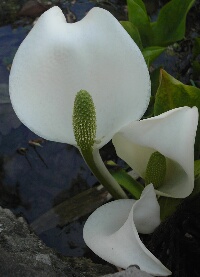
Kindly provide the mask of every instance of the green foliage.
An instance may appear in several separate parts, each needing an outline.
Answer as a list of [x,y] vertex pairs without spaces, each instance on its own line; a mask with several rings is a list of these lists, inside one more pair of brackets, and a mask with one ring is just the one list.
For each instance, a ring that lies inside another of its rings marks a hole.
[[151,24],[153,35],[151,42],[153,46],[154,45],[166,46],[171,44],[176,41],[183,39],[185,34],[186,15],[192,6],[195,1],[195,0],[173,0],[169,2],[160,10],[157,21],[152,23]]
[[195,180],[194,185],[194,189],[191,195],[190,194],[191,197],[196,195],[200,193],[200,177],[199,177]]
[[142,51],[143,48],[141,39],[140,34],[137,28],[132,22],[128,21],[122,21],[120,22],[121,24],[131,37],[140,49]]
[[180,107],[187,106],[191,107],[196,106],[200,109],[200,89],[197,88],[192,86],[186,85],[177,80],[165,71],[161,69],[160,74],[160,82],[156,95],[154,109],[154,115],[158,115],[169,110]]
[[192,53],[193,51],[193,59],[197,58],[198,56],[199,54],[200,56],[200,38],[196,38],[194,42],[194,45]]
[[200,160],[196,160],[195,162],[194,160],[194,174],[195,180],[199,178],[200,178]]
[[178,206],[182,201],[184,199],[170,198],[161,196],[160,198],[159,196],[158,202],[160,206],[160,213],[161,221],[163,221],[164,220],[175,212]]
[[142,50],[142,53],[148,66],[165,50],[165,47],[155,46],[150,46],[152,47],[147,47]]
[[195,0],[172,0],[163,7],[158,14],[158,18],[156,22],[151,22],[146,10],[146,8],[142,0],[127,0],[128,8],[128,17],[129,21],[123,21],[122,24],[126,30],[137,44],[142,51],[145,57],[147,64],[150,64],[164,51],[165,47],[175,42],[184,38],[185,32],[186,17],[188,12],[192,6]]
[[[162,221],[166,219],[168,217],[172,215],[176,210],[178,206],[184,199],[169,198],[165,197],[160,197],[158,200],[160,207],[161,219]],[[189,196],[190,198],[200,193],[200,177],[199,177],[195,180],[194,184],[194,188],[193,191]],[[198,171],[200,172],[200,160],[198,160],[195,167],[198,167]],[[197,171],[196,172],[197,174]]]
[[195,81],[196,80],[200,78],[200,62],[196,60],[192,62],[193,73],[193,77]]
[[[193,86],[184,85],[184,84],[180,82],[163,70],[161,70],[160,77],[160,84],[157,91],[155,99],[154,110],[154,115],[158,115],[172,109],[180,107],[187,106],[191,107],[196,106],[200,112],[200,89],[197,88]],[[198,124],[196,139],[195,146],[195,154],[196,158],[199,155],[200,151],[200,124]]]
[[200,73],[200,60],[199,62],[200,54],[200,38],[196,38],[194,42],[193,53],[193,60],[192,64],[193,70],[193,78],[196,79],[194,80],[199,79]]
[[140,34],[141,39],[144,47],[151,45],[149,40],[151,36],[151,28],[149,16],[147,14],[145,6],[142,0],[127,0],[128,10],[128,16],[129,20],[138,30]]
[[111,174],[117,182],[119,184],[133,196],[133,198],[138,199],[139,199],[144,188],[144,187],[129,175],[124,169],[118,168],[117,169],[111,170],[110,171]]
[[151,85],[151,95],[149,104],[147,109],[144,115],[144,118],[148,118],[153,116],[154,114],[154,110],[155,96],[159,85],[160,75],[160,69],[162,68],[157,68],[152,72],[150,73]]

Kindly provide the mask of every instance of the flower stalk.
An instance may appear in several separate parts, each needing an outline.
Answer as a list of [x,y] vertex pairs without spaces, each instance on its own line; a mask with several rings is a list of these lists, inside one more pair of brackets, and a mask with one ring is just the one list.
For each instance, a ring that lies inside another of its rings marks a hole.
[[93,100],[91,96],[88,92],[84,90],[80,90],[75,97],[73,113],[73,127],[75,139],[78,147],[85,161],[93,173],[99,181],[109,192],[115,199],[128,198],[123,190],[120,186],[115,180],[109,172],[103,162],[99,153],[99,150],[94,147],[95,143],[97,125],[96,124],[96,113],[94,104]]
[[98,149],[92,149],[91,147],[91,149],[80,151],[85,161],[95,176],[99,181],[108,191],[115,199],[126,199],[128,198],[126,194],[120,186],[112,176],[107,169],[102,160]]

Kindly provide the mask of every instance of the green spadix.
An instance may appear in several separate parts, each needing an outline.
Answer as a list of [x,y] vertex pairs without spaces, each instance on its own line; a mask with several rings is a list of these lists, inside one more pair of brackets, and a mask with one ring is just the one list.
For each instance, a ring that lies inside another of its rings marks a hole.
[[96,112],[95,107],[92,96],[85,90],[80,90],[76,95],[74,102],[72,121],[73,121],[73,126],[74,136],[78,147],[85,161],[93,173],[97,178],[102,185],[108,190],[113,197],[117,199],[120,198],[127,198],[126,194],[120,186],[108,171],[103,162],[101,158],[98,150],[95,146],[96,131],[97,127],[96,118]]
[[75,97],[73,115],[73,127],[75,139],[77,143],[77,146],[83,151],[90,149],[93,147],[96,135],[96,116],[95,107],[91,96],[88,92],[84,90],[80,90]]
[[[159,189],[155,192],[159,195],[175,198],[184,198],[191,194],[194,187],[194,145],[195,137],[198,121],[198,109],[195,107],[180,107],[151,118],[133,122],[122,128],[119,132],[115,134],[112,140],[116,150],[117,155],[125,161],[137,174],[155,185],[155,180],[147,176],[146,171],[152,171],[152,172],[161,171],[158,183]],[[165,156],[167,165],[165,174],[164,166],[164,162],[161,157],[159,158],[158,169],[156,167],[154,159],[157,154],[153,154],[153,162],[149,160],[153,152],[155,152],[157,151]],[[155,167],[155,169],[146,169],[150,166]],[[166,177],[162,180],[162,175]]]
[[159,188],[163,183],[166,175],[166,160],[165,156],[160,153],[161,152],[155,151],[150,157],[147,165],[145,177],[145,184],[147,185],[151,183],[153,184],[155,189]]

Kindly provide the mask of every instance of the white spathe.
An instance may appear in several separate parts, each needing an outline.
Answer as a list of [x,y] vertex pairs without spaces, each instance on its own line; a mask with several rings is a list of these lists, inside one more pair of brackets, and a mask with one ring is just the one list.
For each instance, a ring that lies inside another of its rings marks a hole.
[[140,269],[156,276],[167,276],[172,273],[143,245],[140,239],[138,233],[148,234],[153,232],[160,223],[160,208],[156,198],[156,195],[152,183],[144,189],[140,199],[138,200],[117,200],[106,204],[97,209],[86,221],[83,231],[83,236],[86,243],[91,250],[99,256],[110,263],[125,269],[132,265],[138,265]]
[[132,167],[134,171],[144,178],[147,164],[152,153],[158,151],[166,157],[167,165],[167,169],[165,181],[155,193],[168,197],[179,198],[184,198],[191,194],[194,187],[194,145],[196,132],[198,121],[198,109],[195,107],[191,108],[187,107],[181,107],[169,111],[155,117],[131,123],[120,130],[113,138],[113,142],[118,156],[128,163]]
[[80,21],[76,23],[67,23],[62,11],[57,7],[53,7],[42,15],[20,46],[14,59],[9,80],[11,102],[18,117],[27,127],[40,136],[49,140],[71,144],[76,146],[72,124],[72,117],[75,95],[80,89],[87,90],[91,95],[96,107],[97,123],[96,148],[100,148],[108,142],[119,129],[132,121],[140,119],[148,106],[150,95],[150,81],[147,66],[139,49],[121,25],[108,11],[98,8],[94,8]]

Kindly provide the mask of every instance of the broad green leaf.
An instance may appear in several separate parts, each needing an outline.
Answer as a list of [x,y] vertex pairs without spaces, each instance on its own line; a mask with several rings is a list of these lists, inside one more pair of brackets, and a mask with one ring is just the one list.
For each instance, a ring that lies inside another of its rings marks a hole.
[[[165,197],[160,197],[158,200],[160,206],[161,218],[162,222],[164,220],[175,212],[178,206],[184,199],[169,198]],[[194,189],[192,193],[191,193],[189,197],[192,197],[200,193],[200,178],[197,178],[194,183]]]
[[160,69],[162,68],[157,68],[152,72],[150,73],[151,85],[151,95],[149,104],[147,109],[143,117],[144,118],[148,118],[153,116],[154,114],[154,110],[155,96],[159,85]]
[[191,195],[191,196],[195,196],[195,195],[200,193],[200,178],[197,178],[195,181],[194,185],[194,189]]
[[124,28],[128,33],[140,49],[141,51],[143,48],[142,43],[139,32],[137,28],[138,27],[133,26],[135,25],[129,21],[122,21],[120,22]]
[[200,38],[196,38],[194,42],[193,52],[193,56],[194,60],[199,54],[200,56]]
[[166,49],[165,47],[153,46],[151,47],[147,47],[142,50],[142,53],[144,57],[147,64],[150,65],[151,65],[152,62]]
[[193,72],[193,76],[194,80],[197,80],[199,78],[200,74],[200,61],[199,63],[196,59],[195,62],[194,60],[192,64]]
[[135,199],[139,199],[144,188],[144,187],[129,175],[125,170],[120,168],[117,168],[113,170],[110,170],[111,175],[112,175],[119,184],[125,189],[130,192]]
[[144,3],[143,0],[134,0],[135,3],[139,6],[140,6],[141,9],[143,9],[143,11],[147,14],[146,8]]
[[195,1],[196,0],[173,0],[168,3],[160,10],[157,21],[152,23],[151,26],[153,31],[153,35],[152,39],[151,44],[152,45],[166,46],[184,38],[185,33],[186,17],[188,12],[192,6]]
[[170,198],[161,196],[160,198],[159,196],[158,202],[160,206],[160,213],[161,221],[165,220],[165,219],[173,214],[176,210],[178,206],[183,200],[184,199]]
[[155,98],[156,97],[152,96],[151,95],[148,107],[145,113],[142,118],[144,119],[152,117],[154,114],[154,106]]
[[160,73],[161,67],[158,68],[157,68],[152,72],[150,73],[151,85],[151,93],[154,97],[156,94],[159,86],[160,80]]
[[179,107],[187,106],[191,107],[196,106],[200,109],[200,89],[197,88],[193,86],[185,85],[179,81],[177,80],[165,71],[161,69],[160,74],[160,82],[156,95],[155,103],[154,108],[154,115],[158,115],[169,110]]
[[195,180],[199,178],[200,176],[200,160],[195,160],[194,163],[194,172]]
[[138,31],[139,31],[142,42],[142,45],[145,47],[149,45],[149,40],[151,36],[151,30],[150,21],[148,16],[143,2],[141,1],[143,0],[127,0],[128,8],[128,15],[129,21],[133,23],[136,28],[137,26]]
[[[197,88],[193,86],[184,85],[184,84],[177,80],[165,71],[161,69],[160,78],[160,84],[157,91],[155,99],[154,110],[154,115],[158,115],[172,109],[180,107],[187,106],[191,107],[196,106],[200,112],[200,89]],[[195,146],[195,156],[197,157],[200,152],[200,124],[198,124],[196,139]]]

